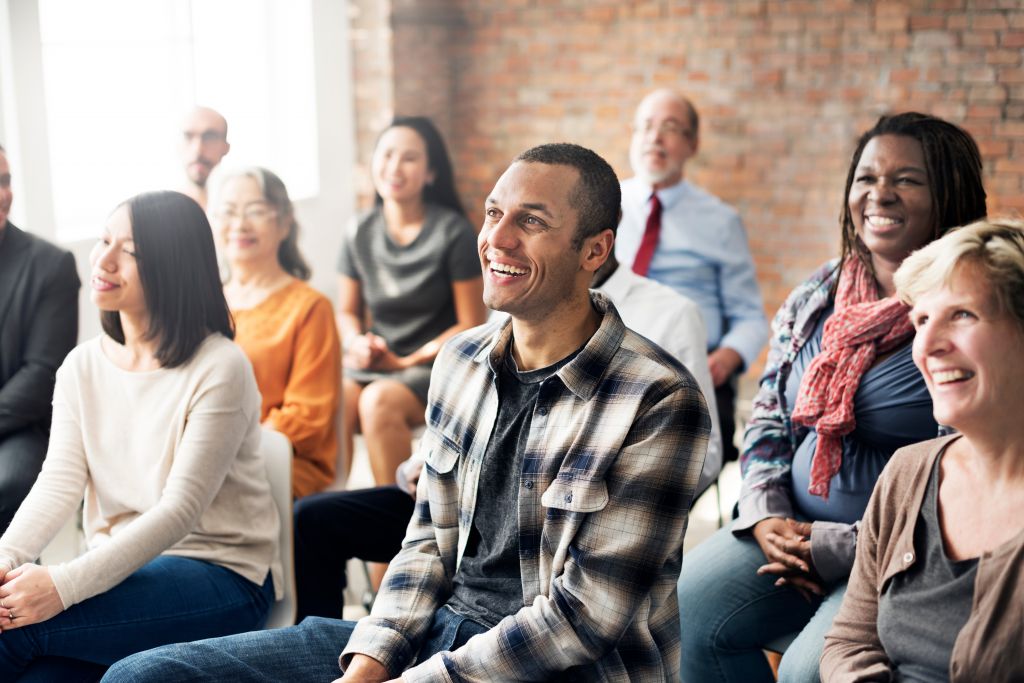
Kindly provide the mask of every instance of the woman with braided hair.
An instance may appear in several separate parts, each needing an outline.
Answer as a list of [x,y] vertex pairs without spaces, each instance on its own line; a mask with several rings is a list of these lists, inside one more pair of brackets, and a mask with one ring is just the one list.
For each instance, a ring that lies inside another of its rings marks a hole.
[[906,256],[955,227],[985,216],[986,208],[979,151],[971,136],[959,127],[935,117],[913,112],[883,117],[860,138],[850,164],[841,218],[842,252],[792,292],[775,317],[768,359],[745,436],[741,461],[743,476],[738,519],[688,555],[679,580],[683,681],[771,681],[771,672],[761,649],[790,634],[799,634],[782,656],[779,681],[816,681],[824,637],[842,600],[855,553],[858,526],[878,477],[895,449],[936,436],[931,399],[911,356],[912,327],[906,305],[896,298],[893,275]]

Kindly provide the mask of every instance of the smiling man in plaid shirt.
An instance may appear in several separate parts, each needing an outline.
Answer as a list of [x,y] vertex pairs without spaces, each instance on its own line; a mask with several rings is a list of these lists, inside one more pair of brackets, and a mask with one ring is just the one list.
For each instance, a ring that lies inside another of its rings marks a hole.
[[660,681],[678,679],[679,627],[675,590],[689,505],[701,471],[710,427],[706,406],[694,377],[662,349],[624,327],[612,304],[587,286],[612,249],[620,199],[615,173],[597,154],[576,145],[558,144],[536,147],[520,155],[500,179],[487,200],[479,244],[487,305],[511,317],[461,334],[445,344],[434,365],[422,451],[427,466],[418,488],[416,510],[401,550],[391,564],[371,614],[356,624],[310,617],[297,627],[167,647],[137,655],[116,665],[105,680],[329,680],[338,673],[335,657],[341,648],[342,681],[429,681],[572,680]]

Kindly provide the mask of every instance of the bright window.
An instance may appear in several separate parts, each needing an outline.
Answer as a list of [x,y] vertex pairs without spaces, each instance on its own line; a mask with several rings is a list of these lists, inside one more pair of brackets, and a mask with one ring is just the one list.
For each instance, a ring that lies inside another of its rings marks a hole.
[[180,188],[185,178],[178,152],[182,116],[196,103],[215,108],[227,117],[232,148],[223,166],[257,164],[269,167],[282,177],[296,200],[319,193],[311,0],[89,0],[39,0],[39,16],[57,235],[62,242],[94,236],[111,209],[121,200],[144,190]]

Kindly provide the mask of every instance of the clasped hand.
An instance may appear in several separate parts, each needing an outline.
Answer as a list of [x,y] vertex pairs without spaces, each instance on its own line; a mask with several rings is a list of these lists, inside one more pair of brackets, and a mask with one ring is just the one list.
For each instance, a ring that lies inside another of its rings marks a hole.
[[377,335],[369,332],[354,337],[349,343],[344,356],[344,365],[354,369],[388,371],[393,371],[402,369],[407,366],[404,358],[394,353],[388,346],[386,341]]
[[24,564],[0,576],[0,632],[42,622],[55,616],[63,610],[63,604],[47,567],[31,564]]
[[821,579],[814,567],[811,552],[811,523],[799,522],[793,519],[769,518],[757,523],[753,529],[753,534],[768,562],[757,569],[757,574],[762,575],[777,575],[776,586],[790,585],[811,602],[815,596],[820,597],[824,595]]

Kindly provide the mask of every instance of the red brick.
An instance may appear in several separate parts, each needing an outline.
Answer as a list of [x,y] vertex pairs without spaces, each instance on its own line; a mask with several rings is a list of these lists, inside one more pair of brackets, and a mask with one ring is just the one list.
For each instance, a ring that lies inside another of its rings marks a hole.
[[931,14],[927,15],[912,15],[909,19],[909,26],[912,31],[924,30],[941,29],[948,26],[946,17],[939,14]]
[[1000,30],[1008,28],[1008,23],[1004,14],[1000,13],[984,13],[982,14],[976,14],[972,17],[971,24],[972,29],[978,30],[983,29],[993,29]]

